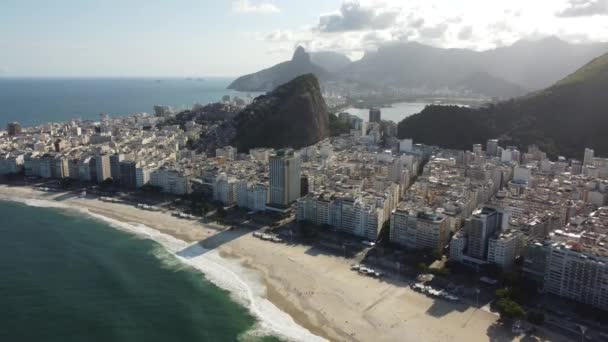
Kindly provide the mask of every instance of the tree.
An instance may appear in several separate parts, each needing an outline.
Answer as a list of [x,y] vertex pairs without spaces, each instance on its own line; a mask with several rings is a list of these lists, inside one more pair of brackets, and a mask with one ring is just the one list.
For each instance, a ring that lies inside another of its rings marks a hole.
[[450,269],[446,267],[442,267],[444,268],[438,268],[430,269],[430,272],[435,275],[438,276],[442,276],[446,277],[450,275],[451,273]]
[[229,95],[224,95],[222,98],[222,102],[230,102],[231,98]]
[[537,325],[541,325],[544,323],[545,317],[544,313],[540,311],[529,311],[526,316],[527,321],[533,324]]
[[100,185],[102,188],[106,188],[111,186],[115,183],[114,182],[112,178],[108,178],[106,179],[100,183]]
[[501,317],[501,318],[514,319],[521,319],[525,317],[525,312],[519,304],[510,299],[506,298],[500,298],[496,304]]
[[432,257],[437,260],[441,260],[443,257],[443,255],[440,249],[434,249],[431,253]]
[[227,212],[224,208],[223,206],[219,206],[217,210],[217,217],[221,219],[223,219],[227,216]]
[[67,189],[71,186],[72,180],[68,178],[62,178],[59,183],[60,183],[60,187],[63,189]]
[[334,113],[330,113],[329,116],[330,135],[332,136],[336,136],[350,132],[350,126],[347,122],[343,122],[339,120],[339,119]]
[[496,290],[496,296],[501,299],[511,299],[512,293],[510,288],[506,287],[507,288],[503,288]]
[[145,185],[141,187],[141,189],[143,192],[152,193],[160,193],[162,190],[162,188],[158,186],[154,186],[150,184],[145,184]]

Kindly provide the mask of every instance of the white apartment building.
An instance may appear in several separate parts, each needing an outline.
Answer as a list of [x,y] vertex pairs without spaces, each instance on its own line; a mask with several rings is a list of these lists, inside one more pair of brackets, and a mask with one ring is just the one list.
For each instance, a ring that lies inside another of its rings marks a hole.
[[29,154],[24,157],[24,165],[25,175],[29,177],[36,177],[40,176],[40,160],[37,156],[37,153],[32,153],[34,154]]
[[466,235],[462,229],[454,234],[450,243],[450,248],[449,252],[450,260],[455,261],[461,263],[463,262],[465,256],[464,252],[467,246],[468,239],[467,239]]
[[190,177],[188,174],[175,170],[163,167],[151,172],[150,177],[150,184],[159,187],[162,192],[180,195],[185,195],[191,193]]
[[512,268],[516,257],[519,256],[523,247],[523,233],[514,231],[508,231],[500,233],[500,234],[490,238],[488,248],[488,257],[487,261],[490,263],[496,264],[502,267],[503,269],[508,270]]
[[140,188],[149,183],[150,181],[151,176],[152,172],[157,168],[153,167],[155,166],[138,163],[135,169],[135,176],[136,188]]
[[330,225],[343,232],[375,241],[380,231],[385,220],[385,205],[389,206],[389,201],[383,198],[367,197],[346,198],[348,197],[335,198],[331,195],[325,194],[320,195],[316,194],[310,194],[297,200],[296,209],[296,219],[299,221],[307,221],[317,225]]
[[219,174],[216,178],[213,184],[213,197],[215,201],[219,201],[225,205],[231,205],[235,204],[236,200],[236,187],[238,180],[234,178],[229,177],[225,174]]
[[269,163],[269,204],[272,206],[286,207],[297,200],[300,196],[301,192],[301,163],[300,156],[292,150],[280,150],[270,156]]
[[608,310],[608,259],[603,257],[595,256],[577,250],[572,246],[557,243],[549,247],[544,280],[544,290],[550,293],[584,303],[604,310]]
[[252,183],[244,180],[238,182],[235,186],[235,192],[236,202],[237,206],[248,209],[254,211],[266,211],[266,206],[268,194],[268,188],[265,184],[257,183]]
[[69,161],[67,157],[63,156],[56,156],[53,162],[53,177],[61,179],[70,177],[70,172]]
[[0,156],[0,175],[16,174],[22,171],[24,166],[24,155],[15,156],[9,153],[5,154],[7,155]]
[[43,178],[52,178],[53,176],[53,157],[49,156],[44,156],[44,157],[40,159],[39,168],[40,166],[39,172],[39,176]]
[[231,146],[226,146],[228,147],[220,148],[216,149],[216,157],[223,157],[227,160],[235,160],[236,158],[237,152],[236,148],[235,148]]
[[101,183],[107,179],[111,178],[111,171],[110,156],[105,154],[95,155],[96,174],[97,176],[96,182]]
[[445,216],[435,213],[410,210],[396,210],[391,214],[390,229],[390,241],[406,248],[411,249],[442,249],[447,245],[449,236],[449,221]]

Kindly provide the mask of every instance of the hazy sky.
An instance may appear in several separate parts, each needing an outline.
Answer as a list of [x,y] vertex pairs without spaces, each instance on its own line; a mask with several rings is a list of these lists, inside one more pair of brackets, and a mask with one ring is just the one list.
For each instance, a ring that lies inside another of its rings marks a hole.
[[463,47],[481,50],[509,44],[519,39],[535,39],[554,34],[570,42],[608,41],[608,0],[346,0],[48,0],[0,0],[0,76],[234,76],[258,70],[289,58],[295,46],[300,44],[312,50],[330,50],[343,52],[354,58],[381,44],[398,41],[416,41],[440,47]]

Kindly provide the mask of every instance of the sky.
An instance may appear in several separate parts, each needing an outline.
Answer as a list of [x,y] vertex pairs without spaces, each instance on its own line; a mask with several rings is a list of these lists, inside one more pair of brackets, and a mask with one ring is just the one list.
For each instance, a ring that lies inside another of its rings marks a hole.
[[344,53],[354,60],[384,44],[413,41],[439,47],[485,50],[511,44],[520,39],[532,40],[554,35],[572,43],[608,42],[608,0],[277,0],[0,0],[0,77],[139,77],[236,76],[256,71],[290,58],[296,46],[301,45],[312,51],[334,51]]

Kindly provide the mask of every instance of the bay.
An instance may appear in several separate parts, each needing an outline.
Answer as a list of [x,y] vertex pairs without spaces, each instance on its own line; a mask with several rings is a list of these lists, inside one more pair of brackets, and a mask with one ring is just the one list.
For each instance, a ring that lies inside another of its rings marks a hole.
[[205,104],[221,100],[224,95],[237,96],[245,98],[257,95],[226,90],[232,79],[228,78],[184,79],[173,78],[155,79],[150,78],[98,79],[74,78],[69,79],[45,78],[0,78],[0,127],[4,128],[8,122],[18,121],[25,126],[54,122],[66,121],[76,118],[97,120],[100,113],[106,113],[112,116],[121,116],[143,112],[153,113],[153,105],[168,105],[178,109],[190,108],[195,103]]
[[33,207],[11,202],[0,202],[0,291],[0,341],[236,341],[247,335],[249,340],[277,341],[270,337],[257,339],[245,334],[254,327],[255,320],[246,309],[232,300],[227,292],[207,281],[201,273],[179,261],[155,242],[142,239],[110,227],[103,222],[58,209]]

